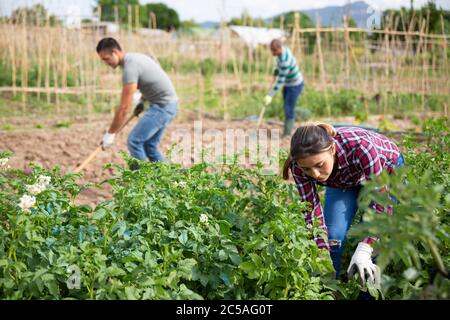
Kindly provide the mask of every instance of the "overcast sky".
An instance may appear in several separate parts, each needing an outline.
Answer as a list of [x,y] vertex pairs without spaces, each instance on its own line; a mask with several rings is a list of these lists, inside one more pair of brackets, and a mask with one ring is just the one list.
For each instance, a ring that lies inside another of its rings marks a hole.
[[[140,4],[162,2],[175,9],[182,20],[194,19],[196,22],[213,21],[219,21],[222,17],[225,19],[240,16],[245,9],[254,17],[258,17],[267,18],[287,11],[319,8],[332,5],[343,5],[349,2],[348,0],[316,0],[312,1],[290,0],[140,0]],[[83,17],[91,17],[92,7],[96,2],[92,0],[0,0],[0,11],[2,15],[9,15],[14,8],[25,5],[32,5],[36,3],[42,3],[52,14],[63,15],[79,15]],[[402,6],[409,7],[411,0],[365,0],[365,2],[371,5],[374,9],[383,10],[390,8],[399,8]],[[450,10],[450,0],[435,0],[438,5]],[[419,7],[428,1],[426,0],[414,0],[415,7]]]

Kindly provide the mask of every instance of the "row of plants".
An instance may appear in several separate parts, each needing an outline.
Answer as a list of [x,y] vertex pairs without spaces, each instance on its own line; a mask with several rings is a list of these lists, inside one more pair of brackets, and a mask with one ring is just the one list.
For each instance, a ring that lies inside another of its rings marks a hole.
[[[424,128],[428,138],[419,144],[406,136],[402,145],[407,165],[392,175],[383,174],[365,185],[360,198],[363,223],[352,226],[343,262],[347,266],[356,241],[369,234],[379,236],[381,240],[375,244],[376,260],[382,271],[381,287],[363,288],[356,279],[332,279],[333,269],[328,252],[317,248],[312,237],[323,232],[316,226],[305,225],[302,213],[309,205],[300,202],[295,185],[276,176],[263,174],[262,167],[241,168],[236,161],[220,168],[202,162],[186,169],[176,164],[142,163],[140,169],[134,171],[110,164],[117,174],[98,185],[77,183],[78,174],[62,174],[59,167],[47,171],[33,164],[31,174],[9,168],[11,153],[3,152],[0,157],[0,298],[5,299],[302,299],[352,299],[366,289],[376,298],[393,299],[448,299],[450,288],[447,271],[450,261],[448,174],[450,138],[448,119],[425,121]],[[95,206],[75,204],[77,195],[86,188],[102,187],[106,184],[112,187],[114,197]],[[376,214],[367,208],[372,201],[395,208],[393,216]],[[388,186],[389,193],[379,193],[380,188]]]
[[319,276],[331,272],[331,263],[328,256],[319,251],[311,237],[320,230],[305,225],[303,218],[299,213],[307,206],[298,201],[293,186],[281,183],[278,177],[261,175],[257,169],[248,170],[232,164],[219,172],[203,163],[185,170],[177,165],[143,163],[140,170],[133,171],[115,166],[118,175],[106,182],[113,187],[113,198],[94,207],[74,204],[74,200],[79,192],[88,187],[78,185],[74,174],[62,175],[58,168],[48,171],[34,165],[30,176],[16,170],[4,169],[0,176],[0,296],[4,299],[59,299],[64,298],[93,299],[331,299],[331,293]]

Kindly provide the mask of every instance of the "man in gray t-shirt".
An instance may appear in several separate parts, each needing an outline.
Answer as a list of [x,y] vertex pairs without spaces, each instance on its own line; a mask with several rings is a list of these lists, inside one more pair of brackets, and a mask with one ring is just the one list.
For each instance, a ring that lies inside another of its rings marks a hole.
[[[175,116],[178,108],[178,99],[173,85],[168,76],[156,61],[147,55],[136,53],[125,53],[114,38],[104,38],[98,44],[96,50],[102,60],[114,69],[121,65],[123,70],[122,79],[123,85],[121,102],[108,131],[103,137],[102,144],[104,148],[110,147],[113,143],[116,133],[125,121],[126,115],[138,89],[142,95],[141,100],[146,100],[150,102],[150,108],[146,111],[130,134],[127,142],[129,151],[133,157],[140,160],[161,161],[166,161],[162,154],[157,149],[165,129]],[[136,164],[131,164],[131,168],[137,168]]]

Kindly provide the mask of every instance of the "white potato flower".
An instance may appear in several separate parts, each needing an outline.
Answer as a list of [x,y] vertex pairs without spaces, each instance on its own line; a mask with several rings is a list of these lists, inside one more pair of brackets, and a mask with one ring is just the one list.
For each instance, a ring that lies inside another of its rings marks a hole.
[[39,184],[36,184],[32,185],[27,185],[26,187],[27,191],[33,195],[37,195],[45,190],[47,188],[43,185]]
[[0,158],[0,169],[8,169],[11,167],[8,164],[9,158]]
[[35,206],[36,202],[36,198],[34,196],[24,195],[23,195],[20,200],[19,206],[23,211],[28,212],[29,212],[29,209]]
[[51,178],[52,177],[41,175],[38,178],[38,184],[42,185],[43,187],[44,185],[44,189],[50,184]]
[[200,217],[200,222],[205,224],[208,223],[208,216],[205,214],[201,214]]
[[187,185],[185,181],[179,181],[181,182],[177,182],[173,183],[176,184],[174,185],[181,188],[185,188]]

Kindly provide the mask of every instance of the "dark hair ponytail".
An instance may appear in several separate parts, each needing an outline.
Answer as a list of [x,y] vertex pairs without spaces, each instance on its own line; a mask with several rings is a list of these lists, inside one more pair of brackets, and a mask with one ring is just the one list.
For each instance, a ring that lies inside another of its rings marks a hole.
[[336,131],[334,127],[325,123],[314,124],[302,126],[297,129],[291,139],[290,153],[284,164],[282,174],[283,179],[288,180],[289,176],[289,171],[294,161],[308,157],[322,152],[331,146],[333,143],[332,137],[336,136]]

